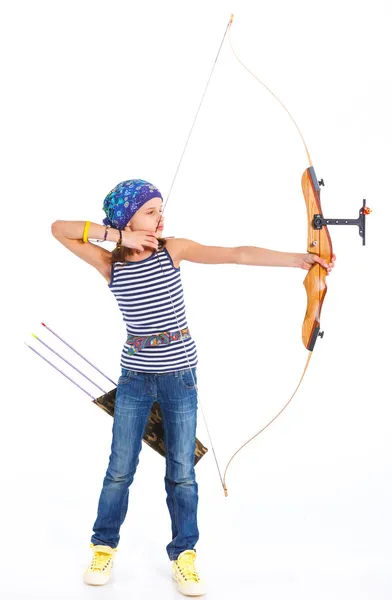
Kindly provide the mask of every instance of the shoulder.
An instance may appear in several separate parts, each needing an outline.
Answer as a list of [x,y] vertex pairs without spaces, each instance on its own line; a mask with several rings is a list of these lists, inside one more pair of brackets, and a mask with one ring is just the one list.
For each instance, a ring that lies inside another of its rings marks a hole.
[[184,244],[187,240],[180,238],[165,238],[165,247],[170,255],[173,262],[175,268],[179,268],[181,260],[183,260],[183,252]]
[[203,248],[207,249],[208,247],[202,245],[192,240],[184,238],[171,238],[165,238],[165,246],[170,255],[172,260],[175,267],[178,268],[182,260],[189,260],[197,262],[205,262],[202,260],[198,261],[197,257],[195,258],[197,251]]

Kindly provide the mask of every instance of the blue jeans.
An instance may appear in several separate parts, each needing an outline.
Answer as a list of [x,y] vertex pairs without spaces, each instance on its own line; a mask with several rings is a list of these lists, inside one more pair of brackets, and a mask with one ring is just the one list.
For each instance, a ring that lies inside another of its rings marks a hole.
[[[189,369],[181,370],[168,373],[145,373],[121,368],[122,373],[118,381],[112,435],[111,453],[99,500],[97,517],[93,527],[94,533],[91,538],[92,544],[101,544],[116,547],[120,540],[119,530],[127,514],[129,495],[129,488],[134,478],[142,445],[142,440],[150,411],[154,400],[159,402],[162,414],[166,455],[165,487],[167,495],[166,501],[171,519],[172,541],[165,547],[170,560],[175,560],[182,551],[194,548],[199,538],[197,522],[198,486],[196,481],[194,464],[196,440],[197,406],[197,398],[196,389]],[[197,384],[196,367],[192,367],[192,373]],[[148,509],[153,511],[152,499]]]

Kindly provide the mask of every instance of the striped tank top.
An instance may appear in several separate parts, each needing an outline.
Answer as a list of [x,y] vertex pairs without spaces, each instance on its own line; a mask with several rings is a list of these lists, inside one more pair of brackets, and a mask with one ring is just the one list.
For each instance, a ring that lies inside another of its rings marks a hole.
[[[127,335],[145,336],[158,334],[164,331],[176,331],[187,327],[186,314],[180,269],[175,267],[167,248],[163,247],[159,252],[155,251],[147,258],[136,262],[126,261],[113,263],[111,271],[111,280],[107,287],[113,292],[126,324]],[[172,340],[169,344],[143,348],[132,355],[126,352],[129,346],[125,341],[121,355],[121,367],[141,372],[170,372],[196,366],[198,361],[196,344],[191,336],[185,339]]]

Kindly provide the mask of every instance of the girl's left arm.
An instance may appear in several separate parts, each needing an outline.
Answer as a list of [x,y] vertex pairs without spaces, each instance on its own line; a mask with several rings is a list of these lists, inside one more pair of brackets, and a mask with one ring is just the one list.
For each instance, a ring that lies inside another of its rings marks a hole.
[[336,257],[333,253],[331,262],[328,263],[317,255],[310,253],[303,254],[299,253],[282,252],[253,246],[228,247],[210,246],[205,246],[191,240],[176,238],[176,253],[178,261],[185,260],[192,262],[207,264],[221,264],[226,263],[261,266],[267,266],[296,267],[309,270],[314,263],[318,263],[326,269],[329,274],[335,263]]

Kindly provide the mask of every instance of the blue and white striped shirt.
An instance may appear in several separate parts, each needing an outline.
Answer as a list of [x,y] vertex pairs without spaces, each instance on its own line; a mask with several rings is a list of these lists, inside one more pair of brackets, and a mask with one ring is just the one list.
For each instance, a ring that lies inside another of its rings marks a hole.
[[[155,335],[164,331],[175,331],[188,327],[187,322],[180,268],[175,268],[168,250],[164,247],[160,252],[154,251],[148,258],[136,262],[130,261],[116,262],[112,264],[111,280],[108,286],[115,296],[126,325],[127,334],[140,336]],[[170,372],[196,366],[198,361],[196,344],[191,336],[186,339],[172,340],[170,344],[144,348],[132,355],[128,354],[129,345],[124,343],[121,356],[121,367],[137,371],[150,372]],[[188,364],[186,352],[189,358]]]

